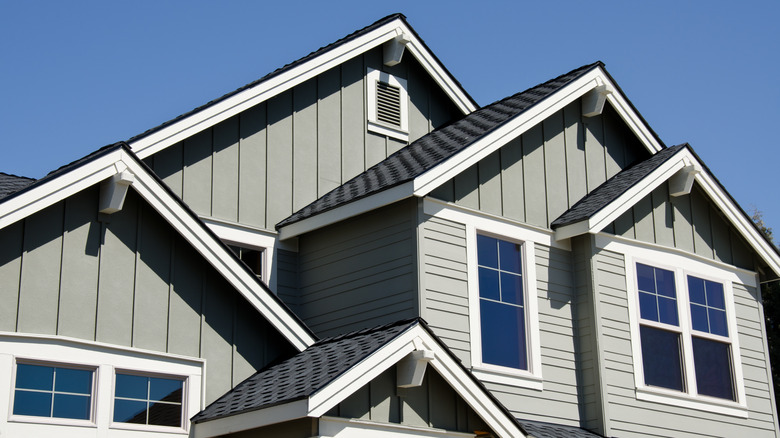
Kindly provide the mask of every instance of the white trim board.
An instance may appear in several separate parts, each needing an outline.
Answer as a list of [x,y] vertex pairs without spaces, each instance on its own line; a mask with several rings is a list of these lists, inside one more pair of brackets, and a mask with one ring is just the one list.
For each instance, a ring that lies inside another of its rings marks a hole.
[[416,350],[427,350],[434,353],[434,358],[428,363],[467,403],[499,437],[519,437],[524,435],[515,420],[509,416],[505,412],[463,368],[427,330],[418,323],[415,324],[305,400],[301,400],[271,407],[198,423],[193,426],[194,437],[199,438],[213,437],[230,432],[237,432],[304,417],[322,417],[332,408],[369,382]]
[[135,159],[132,153],[118,146],[114,151],[107,152],[43,183],[5,202],[0,202],[0,229],[11,224],[123,171],[132,173],[135,179],[131,187],[147,202],[186,240],[300,352],[315,342],[315,338],[291,313],[287,308],[280,304],[236,258],[231,252],[215,239],[200,220],[192,216],[177,198],[169,193],[156,177],[148,173],[145,166]]
[[178,142],[296,86],[350,59],[401,35],[409,37],[410,41],[406,47],[435,81],[465,115],[477,109],[465,92],[415,35],[414,31],[401,19],[397,18],[367,33],[335,46],[326,52],[238,93],[130,143],[132,150],[143,159]]

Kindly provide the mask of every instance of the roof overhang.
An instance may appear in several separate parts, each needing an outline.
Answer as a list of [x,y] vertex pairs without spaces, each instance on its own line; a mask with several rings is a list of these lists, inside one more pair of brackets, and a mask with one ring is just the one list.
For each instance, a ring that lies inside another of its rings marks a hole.
[[699,158],[686,146],[679,151],[629,189],[589,218],[584,220],[561,226],[555,229],[555,240],[561,240],[588,233],[593,234],[598,233],[666,181],[680,187],[676,194],[683,194],[686,188],[690,190],[691,179],[696,182],[740,234],[776,274],[780,275],[780,256],[760,233],[738,205],[715,178],[709,173]]
[[475,110],[477,106],[457,82],[447,71],[407,23],[399,17],[368,32],[348,40],[317,56],[267,79],[249,88],[207,107],[169,125],[129,143],[133,151],[142,159],[252,107],[300,84],[360,54],[398,38],[408,41],[405,45],[405,50],[412,54],[432,78],[463,113],[467,114]]
[[518,423],[476,380],[429,331],[417,323],[367,357],[308,398],[212,420],[195,423],[192,428],[194,437],[201,438],[214,437],[228,433],[252,429],[272,424],[305,417],[320,418],[339,403],[391,367],[411,357],[423,356],[414,352],[425,352],[426,357],[432,354],[426,365],[433,368],[464,400],[487,425],[501,437],[517,437],[525,435]]
[[123,145],[101,152],[68,170],[43,179],[19,193],[0,202],[0,229],[18,221],[91,186],[112,180],[117,174],[133,181],[129,185],[165,219],[212,266],[300,352],[315,342],[314,335],[283,305],[258,280],[202,222],[142,163]]

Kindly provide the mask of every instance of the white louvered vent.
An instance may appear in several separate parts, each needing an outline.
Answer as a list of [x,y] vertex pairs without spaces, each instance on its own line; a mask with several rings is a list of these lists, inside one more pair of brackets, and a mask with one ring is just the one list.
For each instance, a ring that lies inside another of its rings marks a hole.
[[377,80],[376,87],[377,121],[389,124],[394,126],[401,127],[401,88]]

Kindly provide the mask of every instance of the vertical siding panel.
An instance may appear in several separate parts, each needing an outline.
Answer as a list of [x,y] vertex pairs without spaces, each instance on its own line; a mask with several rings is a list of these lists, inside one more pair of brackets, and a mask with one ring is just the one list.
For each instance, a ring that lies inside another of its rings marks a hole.
[[130,346],[132,333],[133,295],[135,276],[135,264],[137,241],[137,232],[138,196],[133,190],[129,190],[122,211],[110,215],[110,221],[106,222],[100,258],[99,289],[96,340],[119,345]]
[[370,402],[371,406],[370,417],[372,421],[400,423],[399,412],[399,399],[395,396],[396,390],[395,375],[394,368],[390,368],[389,370],[382,373],[370,382]]
[[600,115],[582,119],[584,128],[585,138],[586,172],[587,170],[587,189],[589,193],[601,184],[606,181],[605,156],[604,139],[602,116]]
[[340,416],[347,418],[369,419],[370,415],[370,393],[369,386],[367,385],[357,390],[340,404]]
[[421,386],[409,388],[399,388],[398,391],[401,398],[401,418],[402,424],[416,426],[427,427],[429,423],[429,406],[428,387],[429,377],[427,372]]
[[429,422],[431,426],[447,430],[457,430],[458,425],[457,416],[457,405],[459,398],[449,384],[442,379],[432,368],[428,368],[426,374],[428,378],[429,388],[430,408],[430,417]]
[[479,188],[479,207],[481,211],[487,212],[493,214],[500,215],[502,211],[501,205],[502,197],[502,191],[500,173],[500,153],[498,150],[483,159],[478,164]]
[[97,221],[98,200],[98,188],[97,186],[65,200],[65,233],[63,237],[63,260],[59,309],[58,334],[91,340],[95,338],[95,321],[98,291],[98,279],[100,236],[100,225]]
[[210,403],[232,388],[233,315],[235,293],[225,285],[221,278],[214,276],[206,276],[204,283],[204,291],[203,320],[201,326],[201,357],[207,360],[209,370],[215,370],[209,373],[206,388],[206,404]]
[[317,105],[317,81],[312,79],[297,86],[294,91],[293,145],[293,176],[294,180],[293,191],[293,211],[296,211],[317,199]]
[[210,128],[185,140],[184,145],[184,168],[183,199],[186,204],[198,214],[211,215],[212,166],[212,132]]
[[416,62],[410,62],[408,75],[407,86],[409,98],[409,138],[410,142],[415,140],[427,134],[430,130],[430,125],[429,118],[431,113],[430,90],[427,72],[423,72]]
[[690,195],[683,195],[685,196],[670,197],[671,206],[673,211],[674,223],[673,229],[674,231],[674,238],[676,247],[690,252],[694,252],[692,217],[691,214]]
[[22,220],[0,230],[0,304],[0,331],[16,331],[17,317],[23,245],[24,228]]
[[365,151],[365,163],[364,165],[366,169],[382,161],[387,155],[387,137],[370,132],[366,132],[365,141],[366,146]]
[[[365,161],[363,170],[373,166],[387,157],[387,137],[370,132],[366,128],[365,133]],[[405,63],[399,64],[393,67],[388,67],[383,65],[381,51],[376,49],[367,52],[363,55],[364,63],[364,68],[362,73],[366,74],[369,68],[377,70],[382,70],[401,78],[406,78]],[[375,84],[370,84],[363,78],[365,84],[364,89],[375,86]],[[366,126],[367,113],[362,122],[362,126]],[[367,97],[364,97],[364,104],[367,112]]]
[[210,271],[198,257],[189,245],[189,244],[177,237],[174,244],[174,253],[171,280],[171,287],[168,322],[168,352],[178,354],[196,357],[200,355],[200,315],[202,311],[203,274]]
[[473,165],[458,175],[454,177],[455,197],[456,203],[470,208],[477,209],[479,208],[479,178],[477,165]]
[[167,351],[167,340],[168,314],[171,254],[171,236],[166,223],[149,207],[144,205],[139,216],[138,260],[136,271],[133,320],[133,346],[141,348],[159,351]]
[[293,158],[292,145],[293,126],[292,113],[292,91],[287,91],[269,100],[268,105],[268,141],[267,146],[268,154],[267,211],[267,225],[270,229],[277,223],[292,213]]
[[265,218],[267,168],[266,159],[266,104],[262,103],[246,111],[240,115],[239,163],[239,180],[238,219],[240,223],[261,227],[269,227],[273,224],[267,224]]
[[757,270],[753,264],[752,251],[742,237],[734,229],[730,229],[730,236],[732,252],[732,258],[735,265],[741,268],[751,270]]
[[690,194],[691,200],[691,209],[692,221],[694,232],[694,247],[695,253],[709,258],[713,258],[712,241],[712,230],[710,221],[709,206],[706,195],[702,194],[699,188],[695,185]]
[[60,271],[62,251],[63,211],[63,203],[60,202],[49,207],[39,213],[26,218],[24,230],[24,252],[22,260],[21,283],[18,317],[18,330],[22,332],[48,334],[56,334],[60,283]]
[[183,181],[183,143],[181,142],[162,150],[153,156],[153,167],[155,172],[177,196],[182,197]]
[[266,363],[264,343],[268,334],[261,318],[258,318],[258,312],[241,297],[237,297],[235,314],[236,318],[233,343],[233,359],[232,386],[236,385],[252,375]]
[[543,121],[545,170],[548,204],[548,220],[552,221],[568,209],[568,201],[566,169],[564,122],[563,111],[559,111]]
[[715,259],[730,264],[733,262],[730,240],[730,228],[716,209],[710,207],[710,213],[714,255]]
[[564,117],[564,129],[566,156],[568,192],[568,207],[570,207],[579,200],[584,197],[587,192],[588,186],[585,162],[585,147],[583,127],[581,121],[581,102],[578,100],[565,107],[563,111]]
[[618,235],[629,238],[636,238],[634,230],[634,213],[632,208],[630,208],[615,220],[614,225],[614,231],[616,235]]
[[501,164],[502,170],[501,176],[502,184],[502,198],[503,216],[520,221],[525,221],[524,180],[522,158],[523,160],[522,142],[521,138],[516,138],[511,141],[500,149]]
[[666,184],[662,184],[652,192],[651,196],[653,205],[653,215],[655,231],[655,243],[670,247],[675,247],[674,236],[674,223],[671,203],[669,201],[668,188]]
[[238,221],[239,152],[239,118],[235,116],[214,126],[213,131],[213,158],[212,217],[234,221]]
[[364,77],[366,72],[363,66],[363,58],[359,56],[344,63],[341,68],[342,108],[341,130],[342,132],[341,181],[346,181],[357,175],[363,171],[366,119],[364,113]]
[[547,204],[546,199],[544,154],[542,125],[540,124],[528,130],[522,137],[523,152],[524,156],[523,161],[526,217],[526,221],[531,224],[543,227],[546,227],[548,223],[547,216]]
[[625,154],[625,150],[628,148],[623,137],[623,133],[619,126],[624,123],[618,117],[610,104],[605,104],[603,114],[605,150],[606,172],[607,179],[611,178],[621,170],[626,167]]
[[[431,197],[449,202],[455,202],[454,187],[454,180],[451,179],[433,190],[430,194]],[[503,190],[502,195],[503,197]]]
[[652,202],[650,196],[647,196],[636,203],[633,209],[635,223],[634,227],[635,231],[636,239],[647,242],[654,243],[655,239],[654,231]]
[[317,169],[318,180],[317,195],[320,196],[341,185],[341,85],[340,80],[341,71],[339,66],[324,73],[318,77],[318,94],[317,127],[318,135],[317,142],[318,146]]
[[408,143],[400,141],[400,140],[388,137],[387,140],[387,156],[391,155],[404,147],[408,145]]

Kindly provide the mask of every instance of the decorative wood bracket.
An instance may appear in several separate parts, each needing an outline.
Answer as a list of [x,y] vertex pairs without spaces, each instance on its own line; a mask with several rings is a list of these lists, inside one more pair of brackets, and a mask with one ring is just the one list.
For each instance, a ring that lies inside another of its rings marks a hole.
[[116,174],[110,178],[102,182],[100,186],[100,196],[99,213],[111,214],[121,210],[129,187],[134,182],[134,175],[130,172],[125,170]]
[[582,97],[582,115],[585,117],[590,117],[598,115],[602,113],[607,96],[613,92],[608,89],[606,85],[598,85],[588,92]]
[[689,194],[691,190],[695,175],[701,172],[701,168],[697,165],[693,164],[692,165],[688,165],[682,168],[669,179],[669,186],[670,196],[676,197]]
[[419,387],[422,383],[428,362],[434,359],[434,352],[429,350],[417,350],[412,352],[403,359],[397,363],[397,387],[402,388]]
[[393,39],[387,42],[383,46],[384,65],[389,66],[393,66],[400,63],[406,46],[411,40],[409,36],[405,34],[400,34]]

